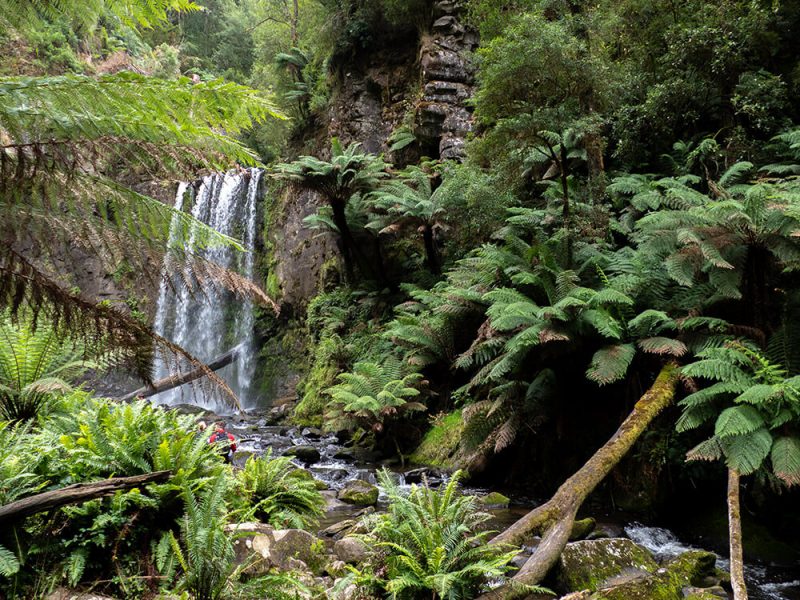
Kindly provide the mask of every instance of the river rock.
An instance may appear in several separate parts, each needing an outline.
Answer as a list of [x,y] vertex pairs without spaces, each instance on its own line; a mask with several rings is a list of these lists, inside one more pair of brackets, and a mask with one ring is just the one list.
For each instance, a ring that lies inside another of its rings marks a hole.
[[354,537],[345,537],[334,544],[334,552],[339,559],[344,563],[354,565],[363,562],[367,559],[369,551],[367,545],[359,539]]
[[343,460],[352,461],[354,458],[354,453],[352,449],[348,448],[339,448],[333,456],[334,459],[339,460]]
[[[576,541],[586,539],[594,530],[596,526],[596,522],[594,518],[589,517],[581,520],[576,520],[573,524],[572,530],[570,534],[570,541]],[[601,539],[600,537],[595,539]]]
[[[698,550],[684,553],[678,557],[669,561],[655,572],[644,577],[621,582],[617,582],[612,579],[604,582],[604,587],[591,596],[593,600],[670,600],[684,597],[684,589],[694,587],[714,572],[716,557],[713,553]],[[694,600],[710,600],[709,595],[714,588],[709,588],[701,594],[694,592]]]
[[729,596],[725,590],[720,586],[714,586],[709,588],[691,587],[686,587],[682,589],[683,598],[686,600],[715,600],[722,599],[727,600]]
[[237,450],[237,451],[233,453],[232,460],[233,465],[237,467],[243,468],[245,464],[250,457],[255,455],[255,452],[241,450]]
[[360,480],[354,480],[347,483],[337,494],[337,498],[345,503],[363,506],[370,506],[376,504],[379,495],[379,491],[377,487],[367,482]]
[[314,440],[318,440],[323,437],[323,433],[320,429],[311,427],[307,427],[302,430],[301,435],[308,439]]
[[294,456],[307,465],[316,463],[320,460],[321,456],[318,450],[312,446],[308,445],[297,445],[299,446],[294,446],[285,450],[283,454],[286,456]]
[[484,496],[478,498],[478,501],[485,506],[507,506],[511,500],[508,497],[498,492],[491,492]]
[[439,472],[427,467],[419,467],[403,473],[406,484],[419,484],[423,482],[423,480],[439,477]]
[[331,537],[336,539],[356,525],[356,521],[353,519],[346,519],[328,527],[320,532],[320,534],[326,537]]
[[264,574],[272,568],[287,571],[310,571],[318,574],[325,566],[324,542],[304,530],[292,529],[276,530],[270,526],[262,523],[245,523],[236,525],[230,525],[226,529],[237,534],[234,544],[237,564],[251,563],[245,572],[249,575],[256,576]]
[[[341,590],[336,592],[329,592],[331,600],[356,600],[362,597],[359,588],[355,584],[351,584]],[[339,579],[338,578],[333,587],[335,590],[338,584],[343,580]]]
[[564,591],[599,590],[607,580],[617,577],[641,578],[657,571],[658,566],[651,554],[628,539],[618,538],[614,539],[594,540],[581,541],[567,544],[559,559],[557,580]]

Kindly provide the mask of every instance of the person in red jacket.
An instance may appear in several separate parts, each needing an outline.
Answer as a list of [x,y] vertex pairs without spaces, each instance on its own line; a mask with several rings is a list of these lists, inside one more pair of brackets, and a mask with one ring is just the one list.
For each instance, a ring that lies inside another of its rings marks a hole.
[[214,426],[214,430],[209,439],[209,444],[215,444],[218,446],[220,453],[224,458],[226,463],[231,463],[233,455],[237,448],[234,436],[226,431],[222,422],[217,422]]

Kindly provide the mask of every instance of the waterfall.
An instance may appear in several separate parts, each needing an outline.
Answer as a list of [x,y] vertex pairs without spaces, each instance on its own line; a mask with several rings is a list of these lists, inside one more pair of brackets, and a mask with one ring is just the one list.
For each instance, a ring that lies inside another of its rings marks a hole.
[[[251,302],[240,299],[221,289],[208,286],[204,295],[184,284],[180,275],[165,262],[154,325],[155,332],[182,347],[204,362],[238,345],[240,358],[218,373],[238,396],[244,408],[253,408],[257,403],[251,388],[255,367],[254,308]],[[203,178],[196,190],[184,182],[179,185],[174,206],[176,210],[186,210],[189,200],[192,216],[219,232],[240,240],[249,252],[242,253],[226,247],[210,247],[201,251],[203,257],[221,266],[235,269],[252,280],[254,267],[254,248],[257,234],[256,201],[262,171],[253,169],[242,173],[215,174]],[[201,389],[186,385],[156,395],[154,401],[163,404],[198,403],[218,413],[226,412],[226,406],[214,398],[205,398]],[[155,379],[168,376],[175,364],[158,355],[155,365]],[[171,223],[170,242],[177,240],[185,223],[176,215]],[[198,232],[193,230],[189,232],[189,244],[193,243]]]

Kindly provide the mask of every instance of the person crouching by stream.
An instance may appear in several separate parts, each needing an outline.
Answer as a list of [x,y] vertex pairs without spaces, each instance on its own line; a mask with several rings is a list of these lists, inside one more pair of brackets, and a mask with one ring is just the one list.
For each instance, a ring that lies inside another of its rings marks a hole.
[[223,422],[218,422],[214,424],[214,430],[209,439],[209,444],[215,444],[226,463],[231,464],[232,462],[233,455],[237,448],[234,436],[226,431]]

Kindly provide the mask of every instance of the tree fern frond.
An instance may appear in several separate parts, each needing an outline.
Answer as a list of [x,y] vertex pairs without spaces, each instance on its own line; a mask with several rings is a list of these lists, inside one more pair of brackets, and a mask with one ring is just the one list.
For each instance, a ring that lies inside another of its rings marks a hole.
[[590,366],[587,372],[587,377],[591,380],[601,385],[605,385],[620,380],[625,376],[630,365],[635,355],[635,348],[633,344],[619,344],[621,345],[608,346],[597,351],[594,355]]
[[800,439],[793,436],[784,436],[776,439],[773,444],[771,454],[771,460],[774,474],[779,478],[787,485],[800,485]]
[[763,428],[744,435],[736,435],[723,438],[720,442],[729,468],[735,469],[743,475],[747,475],[756,471],[770,454],[773,438],[767,429]]

